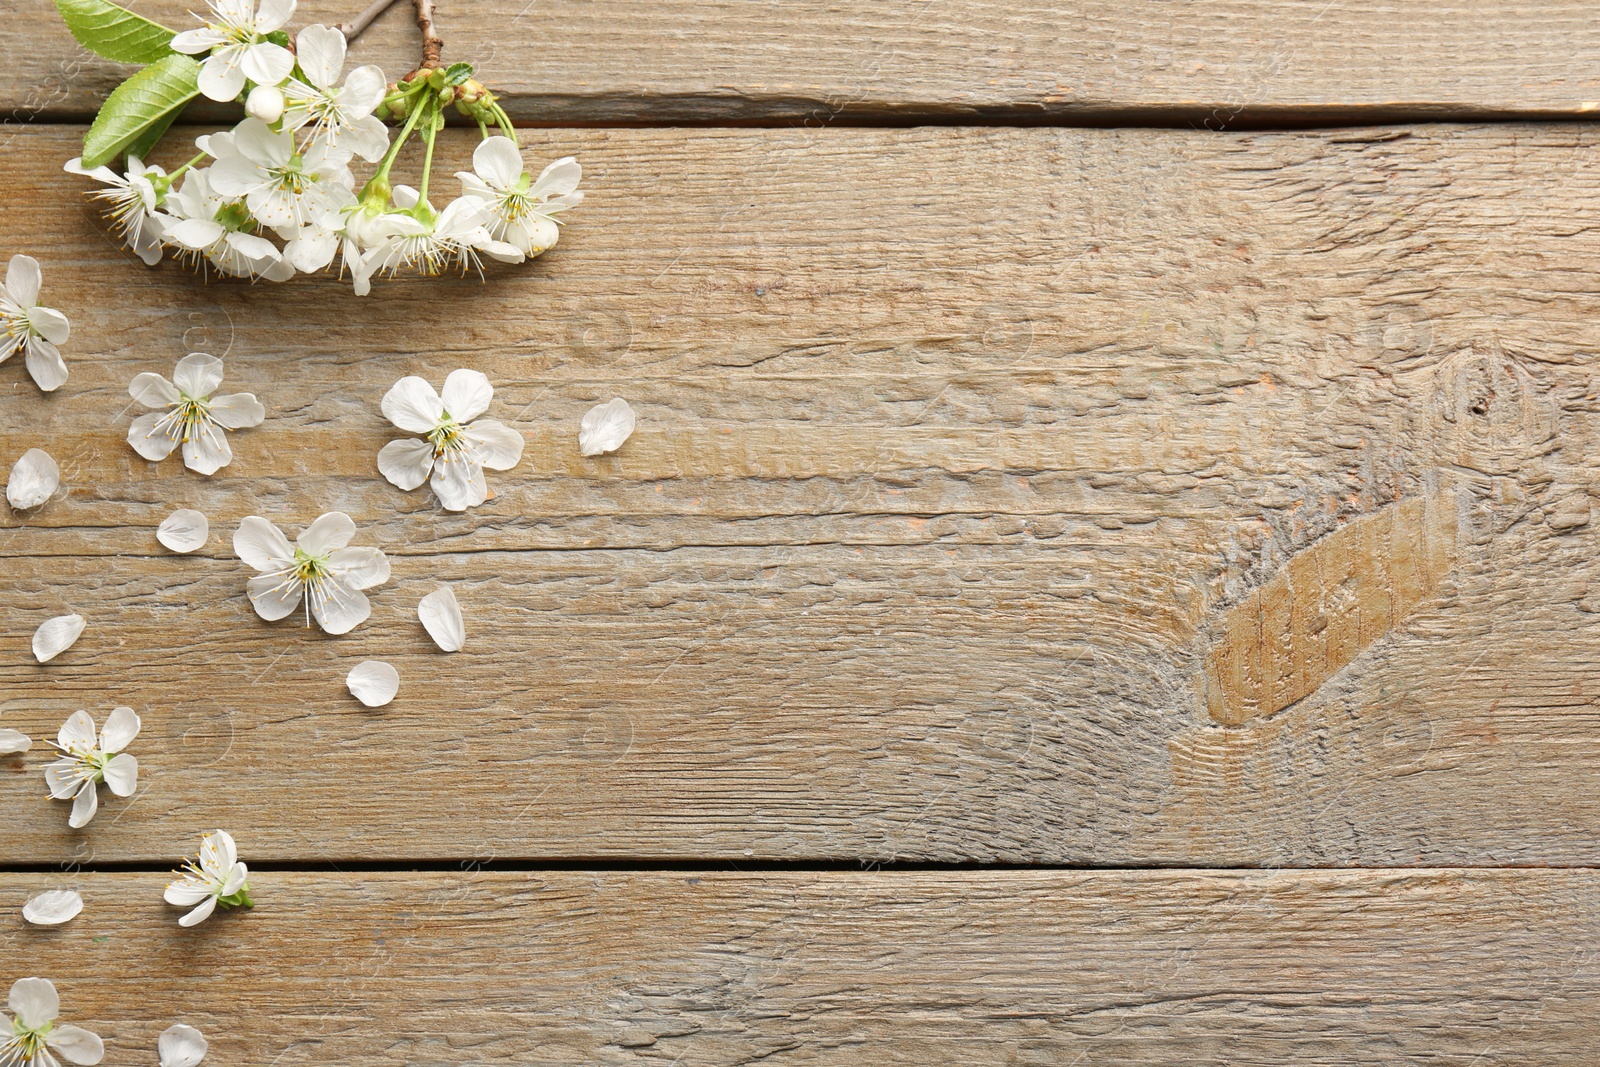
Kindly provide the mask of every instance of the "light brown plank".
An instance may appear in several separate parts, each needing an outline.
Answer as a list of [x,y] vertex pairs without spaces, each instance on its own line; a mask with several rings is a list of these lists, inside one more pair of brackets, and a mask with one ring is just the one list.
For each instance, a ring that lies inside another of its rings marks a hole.
[[[1593,328],[1600,183],[1588,127],[1488,128],[1249,136],[1064,130],[592,131],[531,136],[535,155],[581,154],[592,195],[550,256],[489,282],[395,283],[363,303],[332,282],[199,286],[169,265],[149,272],[116,256],[55,166],[74,131],[36,128],[0,164],[0,179],[34,206],[0,216],[0,247],[44,256],[48,291],[75,318],[71,383],[46,399],[9,363],[0,408],[0,461],[44,443],[65,462],[69,491],[34,516],[5,516],[0,724],[44,737],[74,708],[129,703],[145,714],[144,791],[77,836],[42,792],[39,754],[2,764],[13,818],[0,861],[161,859],[198,822],[252,823],[262,859],[638,856],[1375,865],[1595,862],[1599,566],[1586,513],[1597,486]],[[388,436],[376,404],[395,377],[479,366],[502,386],[495,412],[528,433],[529,453],[489,506],[457,518],[381,482],[372,458]],[[338,641],[253,618],[227,538],[252,511],[298,526],[337,506],[397,559],[371,624]],[[237,464],[213,481],[136,459],[124,444],[127,381],[195,346],[228,353],[230,382],[267,398],[270,423],[237,437]],[[1301,617],[1299,648],[1241,644],[1238,605],[1318,567],[1324,627]],[[1367,540],[1427,499],[1453,519],[1454,562],[1420,572]],[[614,394],[639,407],[642,429],[617,457],[581,460],[573,439],[583,409]],[[432,651],[413,610],[439,579],[457,583],[476,640],[457,658]],[[1226,729],[1206,701],[1206,667],[1231,649],[1264,675],[1239,682],[1271,706]],[[205,509],[218,533],[203,558],[174,559],[153,544],[153,525],[179,505]],[[347,668],[369,656],[396,662],[406,687],[388,710],[366,713],[343,693]],[[92,619],[79,646],[44,668],[26,652],[33,626],[70,606]]]
[[[1279,1064],[1420,1063],[1452,1065],[1587,1064],[1600,1033],[1593,944],[1600,927],[1594,870],[1424,872],[1199,872],[790,874],[672,873],[256,874],[256,910],[222,915],[193,930],[178,929],[156,874],[0,877],[2,977],[43,974],[58,983],[65,1018],[96,1030],[108,1040],[108,1063],[152,1063],[156,1034],[177,1019],[199,1026],[213,1042],[209,1062],[367,1065],[461,1062],[529,1065],[683,1063],[926,1064]],[[80,918],[57,930],[26,929],[10,917],[32,891],[55,883],[80,885],[88,905]]]
[[[1399,121],[1408,117],[1589,116],[1600,102],[1600,34],[1591,7],[1573,0],[1453,0],[1432,4],[1353,0],[1233,0],[1132,5],[1105,0],[1061,4],[1035,0],[911,0],[857,5],[811,0],[777,4],[738,0],[671,0],[645,5],[628,0],[502,0],[438,6],[447,57],[476,63],[518,120],[550,122],[789,120],[817,125],[858,119],[928,117],[1167,122],[1217,129],[1253,122]],[[78,49],[46,0],[24,0],[0,28],[0,41],[16,72],[0,90],[0,112],[86,119],[124,72]],[[362,38],[357,56],[399,77],[417,64],[417,38],[404,2]],[[294,25],[343,22],[363,4],[305,0]],[[190,26],[188,0],[140,0],[134,7],[176,29]]]

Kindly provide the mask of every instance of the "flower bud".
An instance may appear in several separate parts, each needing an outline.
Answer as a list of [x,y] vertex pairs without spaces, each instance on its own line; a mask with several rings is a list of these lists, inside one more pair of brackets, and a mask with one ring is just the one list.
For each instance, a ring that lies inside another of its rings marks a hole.
[[273,86],[257,85],[247,96],[245,110],[250,116],[268,124],[276,123],[281,117],[285,109],[285,99],[282,91]]

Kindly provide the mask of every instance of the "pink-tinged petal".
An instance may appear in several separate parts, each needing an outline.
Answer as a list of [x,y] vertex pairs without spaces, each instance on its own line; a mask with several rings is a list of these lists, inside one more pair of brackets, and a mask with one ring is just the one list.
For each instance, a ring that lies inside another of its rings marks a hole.
[[99,746],[102,752],[117,753],[123,751],[138,735],[142,725],[139,716],[129,707],[119,706],[110,713],[101,729]]
[[151,372],[144,372],[135,376],[129,387],[129,395],[138,402],[151,409],[163,409],[180,401],[181,397],[177,388],[162,375]]
[[173,379],[175,387],[189,397],[197,399],[208,397],[220,384],[223,378],[224,363],[221,359],[206,353],[195,352],[187,355],[177,363]]
[[342,583],[352,589],[363,590],[382,584],[390,578],[390,564],[382,550],[371,547],[351,547],[335,551],[329,558],[329,567]]
[[441,395],[444,411],[459,424],[470,422],[486,411],[493,397],[493,389],[487,377],[482,372],[466,369],[458,369],[447,375]]
[[113,793],[121,798],[133,795],[137,788],[138,763],[135,757],[126,753],[119,753],[108,761],[103,771],[105,782]]
[[521,433],[495,420],[481,419],[464,428],[464,436],[473,446],[474,451],[484,467],[495,470],[509,470],[518,463],[523,452],[525,440]]
[[443,400],[427,381],[417,376],[407,376],[399,380],[386,394],[381,403],[381,411],[396,427],[415,433],[429,433],[438,426],[444,410]]
[[28,255],[14,255],[9,262],[5,278],[4,287],[11,298],[19,307],[26,309],[34,306],[37,302],[41,286],[41,270],[37,260]]
[[179,920],[179,925],[183,927],[193,927],[208,918],[215,909],[217,901],[216,896],[208,895],[199,905]]
[[233,540],[235,553],[251,568],[261,572],[280,571],[293,563],[294,550],[282,533],[274,524],[258,516],[249,516],[242,520]]
[[322,556],[347,546],[356,531],[356,526],[347,514],[340,512],[330,512],[322,515],[297,538],[297,543],[302,550],[313,556]]
[[8,1005],[13,1015],[28,1029],[38,1029],[54,1021],[60,1013],[59,998],[53,983],[46,979],[35,977],[28,977],[17,980],[10,989]]
[[167,458],[178,445],[178,441],[168,434],[166,427],[159,425],[164,413],[160,412],[150,412],[135,419],[130,427],[127,438],[129,444],[141,457],[153,461],[159,461]]
[[257,614],[265,621],[277,621],[293,613],[299,606],[302,599],[302,587],[299,581],[286,576],[263,575],[250,579],[247,583],[247,594]]
[[93,819],[98,807],[98,789],[92,781],[84,785],[75,796],[68,822],[70,828],[79,829],[87,825]]
[[428,441],[417,439],[405,439],[390,442],[381,449],[378,456],[378,466],[380,471],[390,483],[403,490],[412,490],[423,484],[427,479],[434,461],[434,448]]
[[446,510],[461,511],[480,505],[487,499],[487,488],[481,464],[459,452],[450,452],[436,460],[430,479],[430,485],[441,504]]

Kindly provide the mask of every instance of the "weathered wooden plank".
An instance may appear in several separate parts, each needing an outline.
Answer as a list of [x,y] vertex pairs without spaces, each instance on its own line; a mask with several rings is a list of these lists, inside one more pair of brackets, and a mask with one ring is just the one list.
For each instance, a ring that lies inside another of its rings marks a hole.
[[[1260,135],[1068,130],[579,131],[533,137],[539,154],[583,156],[591,195],[555,253],[489,283],[395,284],[360,302],[332,282],[199,286],[169,266],[145,272],[109,251],[87,207],[53,173],[74,131],[31,128],[0,173],[33,207],[0,216],[0,248],[43,255],[48,291],[75,320],[71,382],[42,398],[12,364],[0,405],[0,461],[42,443],[62,459],[70,491],[33,515],[5,515],[0,724],[44,736],[75,708],[133,704],[145,717],[143,793],[76,835],[42,792],[37,755],[4,763],[14,819],[0,861],[160,859],[192,818],[243,826],[262,810],[295,814],[255,823],[262,859],[655,856],[886,858],[1205,864],[1595,863],[1599,565],[1587,512],[1598,482],[1594,350],[1600,191],[1589,128],[1552,126]],[[494,479],[497,500],[461,518],[383,484],[371,458],[388,437],[376,401],[397,376],[482,368],[502,387],[495,411],[530,437],[524,465]],[[338,641],[254,620],[227,537],[249,512],[301,525],[325,508],[344,508],[397,562],[372,623]],[[124,444],[127,380],[202,346],[228,355],[230,381],[267,399],[269,423],[236,437],[237,463],[212,481],[137,459]],[[642,428],[619,455],[586,462],[572,440],[583,409],[614,394],[635,402]],[[459,657],[434,653],[412,613],[438,580],[457,582],[476,641]],[[343,694],[344,671],[369,656],[393,660],[405,680],[397,703],[369,714]],[[201,558],[172,558],[153,544],[154,524],[180,505],[209,512],[218,532]],[[1301,587],[1313,571],[1317,598],[1285,601],[1294,645],[1236,624],[1250,598]],[[79,646],[42,668],[26,652],[32,627],[70,607],[92,620]],[[1206,664],[1238,663],[1242,717],[1208,702]]]
[[[518,120],[549,122],[791,120],[813,123],[900,116],[1181,123],[1218,129],[1249,122],[1397,121],[1421,117],[1588,116],[1600,101],[1600,33],[1589,7],[1574,0],[1453,0],[1425,5],[1366,0],[1234,0],[1134,5],[1094,0],[1063,5],[1042,0],[942,0],[843,5],[820,0],[772,4],[733,0],[668,0],[643,6],[628,0],[517,0],[438,6],[448,57],[477,63]],[[0,114],[86,119],[123,72],[78,49],[46,0],[25,0],[0,27],[0,43],[14,70],[0,91]],[[396,78],[417,64],[417,37],[403,2],[361,39],[357,59],[377,62]],[[345,21],[361,3],[305,0],[295,23]],[[178,29],[190,25],[189,0],[142,0],[135,8]]]
[[1593,870],[1486,871],[1334,872],[656,873],[258,874],[252,880],[258,907],[182,931],[161,899],[161,875],[0,876],[0,902],[9,915],[44,883],[80,885],[88,907],[72,924],[48,931],[0,925],[5,980],[36,973],[57,981],[65,1017],[106,1038],[109,1063],[151,1062],[157,1033],[180,1018],[207,1033],[215,1062],[335,1063],[698,1064],[932,1064],[1328,1064],[1421,1062],[1454,1065],[1587,1064],[1600,1034],[1600,995],[1591,948],[1600,932],[1600,881]]

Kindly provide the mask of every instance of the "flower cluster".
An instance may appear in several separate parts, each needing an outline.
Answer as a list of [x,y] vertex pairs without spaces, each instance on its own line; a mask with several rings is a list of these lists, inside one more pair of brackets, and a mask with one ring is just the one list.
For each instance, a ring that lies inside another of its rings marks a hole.
[[[12,1017],[0,1014],[0,1064],[4,1067],[58,1067],[61,1061],[80,1067],[93,1067],[104,1059],[105,1044],[98,1035],[82,1027],[58,1021],[61,1011],[59,994],[53,982],[39,977],[25,977],[14,982],[10,988],[7,1005]],[[157,1050],[159,1067],[198,1067],[208,1051],[208,1042],[197,1028],[182,1023],[171,1026],[159,1036]]]
[[[124,169],[80,157],[66,163],[67,171],[96,179],[116,233],[149,265],[169,251],[184,262],[230,276],[279,282],[339,265],[360,295],[368,294],[374,278],[410,271],[426,275],[481,269],[485,260],[515,264],[539,255],[557,243],[561,213],[581,202],[581,168],[572,157],[557,160],[535,178],[526,171],[509,117],[466,65],[426,66],[394,84],[372,64],[345,71],[347,42],[341,30],[317,24],[300,29],[290,50],[283,30],[296,5],[289,0],[212,0],[202,28],[175,34],[170,48],[199,60],[196,88],[212,101],[244,101],[247,117],[234,128],[196,138],[197,155],[169,173],[129,151]],[[449,106],[477,121],[482,135],[470,171],[457,172],[462,193],[439,208],[429,199],[436,141]],[[65,339],[65,324],[30,318],[39,343],[29,343],[30,369],[38,352],[40,386],[53,379],[46,346]],[[425,148],[419,187],[391,184],[390,175],[402,149],[414,136]],[[25,313],[32,298],[24,279],[11,302]],[[353,168],[363,163],[374,169],[359,185]],[[400,136],[392,138],[385,117],[400,124]],[[0,314],[12,314],[12,307],[0,301]]]

